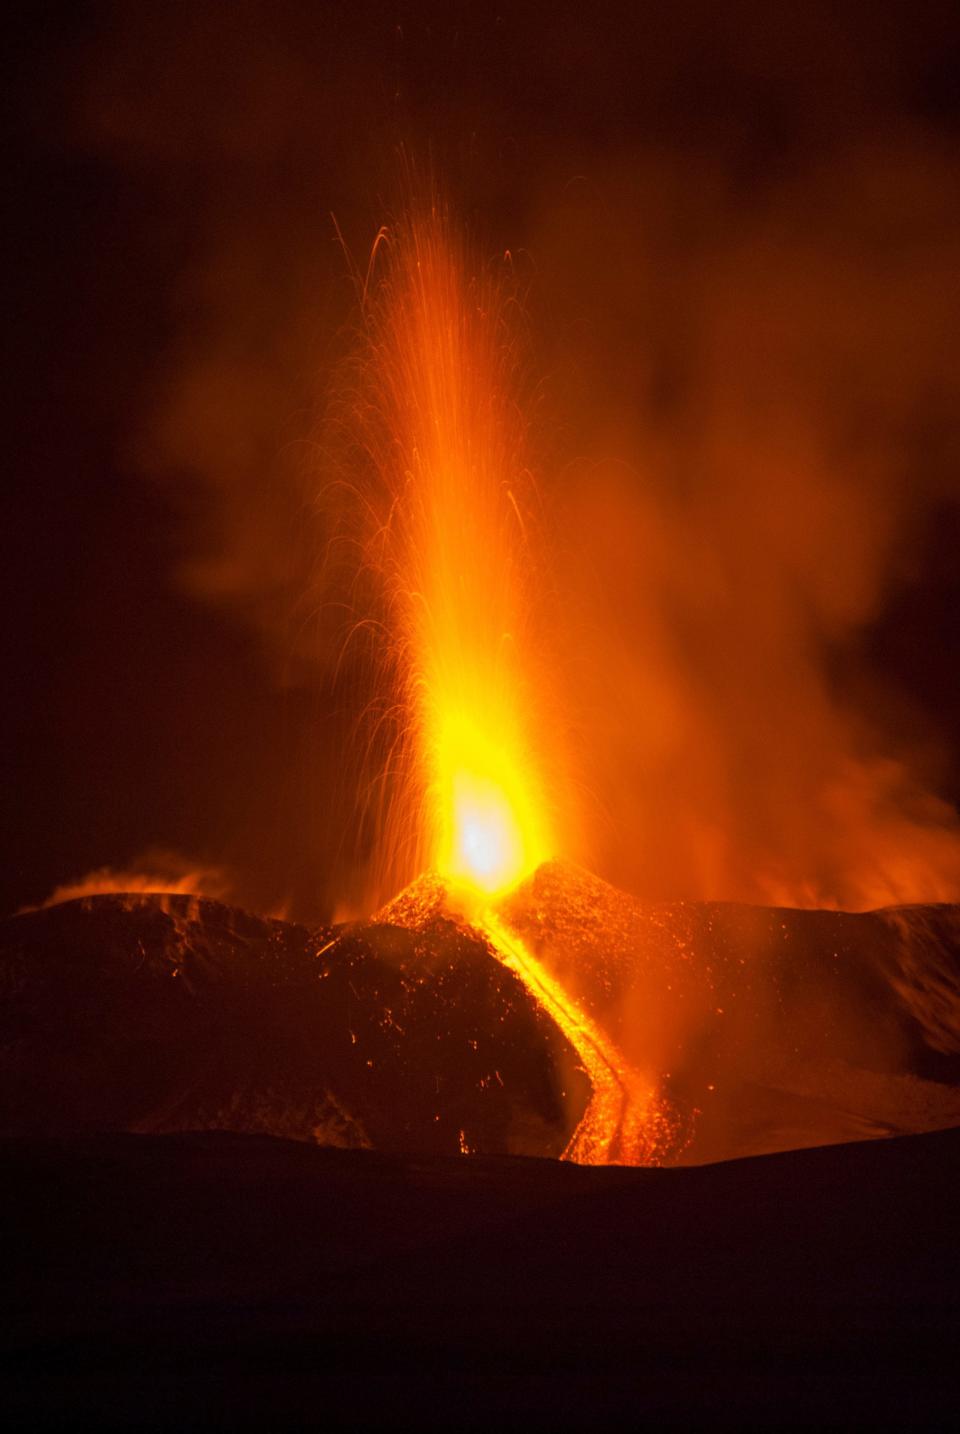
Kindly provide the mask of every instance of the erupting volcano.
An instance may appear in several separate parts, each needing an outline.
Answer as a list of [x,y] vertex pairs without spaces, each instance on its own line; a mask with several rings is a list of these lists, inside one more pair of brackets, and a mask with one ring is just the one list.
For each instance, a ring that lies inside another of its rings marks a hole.
[[564,812],[557,713],[551,693],[541,595],[544,583],[517,365],[506,278],[484,273],[435,197],[380,233],[364,295],[362,347],[343,414],[361,470],[352,489],[362,554],[379,601],[380,683],[387,688],[394,741],[383,780],[389,802],[378,837],[384,881],[395,883],[430,868],[478,901],[504,891],[556,852]]
[[591,7],[237,0],[155,5],[88,0],[15,8],[5,31],[16,178],[8,319],[14,399],[5,432],[4,859],[0,916],[0,1367],[11,1428],[493,1430],[947,1428],[960,1398],[960,1268],[955,1209],[960,1166],[960,357],[957,6],[668,3]]
[[[697,902],[638,902],[573,863],[582,850],[581,770],[564,699],[571,685],[559,654],[556,580],[529,426],[520,300],[510,258],[483,263],[432,190],[380,231],[358,291],[360,315],[352,353],[338,373],[310,498],[326,540],[314,559],[308,602],[349,615],[340,643],[343,669],[359,649],[368,690],[351,714],[373,856],[364,919],[311,929],[233,911],[205,898],[225,894],[197,872],[172,878],[104,872],[55,892],[51,910],[18,915],[0,932],[0,965],[9,975],[12,1028],[31,1032],[4,1049],[10,1078],[0,1120],[6,1131],[260,1129],[328,1145],[559,1156],[578,1164],[679,1164],[951,1125],[960,1119],[960,936],[954,907],[900,907],[859,915]],[[90,1055],[117,1026],[108,1057]],[[84,999],[72,1004],[84,960]],[[146,1072],[131,1080],[124,1060]],[[252,1042],[257,1060],[237,1057]]]
[[364,287],[365,339],[352,411],[368,473],[355,494],[363,503],[365,557],[383,590],[386,664],[397,734],[391,750],[384,842],[392,879],[410,862],[440,879],[384,908],[379,919],[415,926],[427,919],[439,888],[446,912],[483,933],[493,952],[523,983],[575,1048],[594,1088],[589,1109],[566,1149],[567,1158],[586,1162],[654,1160],[669,1124],[650,1083],[632,1069],[612,1042],[497,915],[495,902],[545,861],[564,852],[574,820],[554,677],[549,665],[550,629],[535,487],[528,455],[511,306],[516,304],[503,275],[483,272],[436,195],[380,234],[372,262],[384,270]]

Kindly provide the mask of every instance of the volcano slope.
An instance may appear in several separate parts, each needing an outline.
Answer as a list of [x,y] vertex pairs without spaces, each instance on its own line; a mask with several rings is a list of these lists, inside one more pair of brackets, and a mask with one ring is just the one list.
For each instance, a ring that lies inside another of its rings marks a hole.
[[904,907],[861,913],[756,907],[727,903],[642,904],[575,866],[555,861],[544,865],[499,905],[498,916],[617,1045],[628,1063],[655,1082],[690,1136],[672,1160],[693,1163],[864,1138],[947,1128],[960,1124],[960,907],[945,905]]
[[586,1104],[590,1088],[560,1032],[478,936],[451,926],[429,935],[373,923],[314,933],[289,923],[260,919],[209,900],[184,896],[102,895],[16,916],[0,926],[0,1134],[44,1134],[115,1130],[145,1133],[205,1129],[257,1132],[340,1146],[457,1154],[472,1151],[560,1155]]
[[[150,1133],[205,1129],[269,1134],[323,1144],[407,1152],[561,1155],[587,1109],[591,1087],[572,1046],[516,974],[503,965],[483,931],[451,915],[450,895],[436,878],[424,877],[368,922],[314,932],[189,896],[97,895],[0,922],[0,1134],[66,1134],[111,1130]],[[662,1154],[663,1163],[693,1163],[850,1140],[940,1129],[960,1124],[960,910],[942,905],[851,914],[698,903],[643,905],[576,867],[549,862],[498,905],[496,919],[529,950],[672,1112],[678,1139]]]

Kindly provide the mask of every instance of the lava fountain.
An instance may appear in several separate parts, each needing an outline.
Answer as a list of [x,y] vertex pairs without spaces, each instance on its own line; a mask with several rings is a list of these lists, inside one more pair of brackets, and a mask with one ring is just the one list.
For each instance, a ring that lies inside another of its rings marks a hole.
[[556,728],[532,592],[542,580],[533,533],[534,488],[524,457],[525,427],[515,391],[516,346],[508,329],[504,286],[492,278],[472,277],[465,248],[437,201],[381,232],[374,257],[383,274],[364,297],[365,350],[353,414],[360,419],[367,479],[360,491],[367,519],[363,556],[385,597],[386,685],[394,695],[397,737],[390,766],[391,795],[380,837],[393,864],[386,881],[394,885],[429,867],[471,892],[490,897],[514,884],[556,850],[559,820],[551,732]]
[[[505,278],[481,273],[446,211],[435,198],[380,233],[372,259],[379,276],[363,285],[364,342],[349,414],[362,435],[357,450],[368,477],[356,490],[367,523],[362,554],[386,605],[381,623],[395,730],[385,777],[390,789],[382,826],[393,891],[417,872],[434,871],[442,882],[448,913],[482,930],[498,958],[515,973],[570,1039],[592,1083],[593,1098],[565,1153],[573,1161],[634,1163],[654,1158],[662,1116],[653,1089],[497,915],[496,900],[569,843],[572,824],[558,707],[545,654],[550,646],[541,606],[550,584],[539,559],[536,487],[529,467],[513,320],[517,303]],[[416,900],[394,905],[392,919],[416,922]]]

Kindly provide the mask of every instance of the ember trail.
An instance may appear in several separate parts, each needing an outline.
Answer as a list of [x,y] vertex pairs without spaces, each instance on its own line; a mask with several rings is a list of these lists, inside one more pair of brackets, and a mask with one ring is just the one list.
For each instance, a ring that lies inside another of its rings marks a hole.
[[365,291],[365,345],[352,405],[368,472],[357,492],[367,518],[363,559],[386,597],[387,654],[382,675],[397,725],[385,785],[383,832],[386,880],[395,890],[423,870],[437,872],[446,887],[451,914],[482,930],[494,950],[565,1032],[592,1081],[593,1099],[565,1154],[582,1162],[642,1160],[652,1090],[495,913],[496,899],[562,849],[572,823],[563,758],[555,734],[560,727],[538,611],[543,583],[534,519],[536,495],[527,459],[517,347],[508,322],[512,297],[505,279],[480,272],[439,201],[434,199],[381,232],[373,257],[380,278]]

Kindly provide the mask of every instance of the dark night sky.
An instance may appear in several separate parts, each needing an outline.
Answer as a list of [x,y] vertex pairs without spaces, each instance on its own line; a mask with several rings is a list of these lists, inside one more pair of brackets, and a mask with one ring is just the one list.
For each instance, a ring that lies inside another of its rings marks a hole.
[[[359,251],[375,231],[397,143],[432,149],[460,208],[500,245],[536,244],[550,200],[580,181],[603,193],[604,175],[655,149],[671,155],[673,183],[718,169],[749,212],[769,190],[852,145],[908,134],[915,150],[955,164],[960,138],[960,21],[954,4],[726,4],[520,7],[473,4],[24,5],[5,21],[15,158],[8,172],[7,475],[4,491],[3,911],[43,898],[56,884],[103,865],[127,866],[155,846],[231,869],[238,898],[260,907],[287,900],[305,916],[327,911],[352,843],[350,802],[330,796],[343,724],[321,674],[303,681],[264,636],[249,593],[217,604],[183,578],[184,557],[203,562],[219,479],[196,478],[180,442],[155,437],[175,373],[202,353],[254,351],[285,398],[263,399],[249,442],[270,470],[274,453],[299,436],[351,298],[328,216],[332,210]],[[910,559],[858,636],[858,654],[937,736],[939,794],[959,800],[960,678],[956,408],[951,394],[909,439],[936,477],[912,521]],[[556,369],[580,332],[574,307],[546,344]],[[294,335],[271,315],[292,311],[291,291],[310,316]],[[941,215],[945,243],[960,244],[956,206]]]

